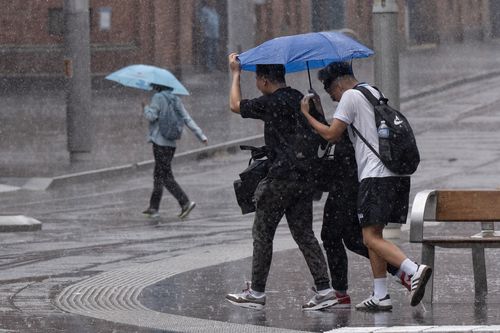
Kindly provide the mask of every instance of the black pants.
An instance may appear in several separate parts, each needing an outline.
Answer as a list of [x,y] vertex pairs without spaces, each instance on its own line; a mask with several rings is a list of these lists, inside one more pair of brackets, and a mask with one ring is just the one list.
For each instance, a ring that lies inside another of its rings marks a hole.
[[160,146],[153,143],[153,152],[155,161],[154,172],[154,185],[150,200],[150,208],[159,209],[164,187],[175,197],[181,207],[188,203],[189,199],[183,190],[175,180],[171,168],[171,164],[175,151],[175,147]]
[[292,235],[304,257],[314,280],[317,289],[322,290],[330,287],[325,258],[318,241],[315,236],[312,227],[312,195],[306,184],[289,181],[264,178],[259,184],[255,192],[256,210],[252,233],[253,241],[252,288],[257,291],[264,292],[272,259],[274,234],[281,219],[285,215]]
[[[329,269],[332,282],[332,287],[336,290],[348,290],[348,260],[345,247],[351,251],[367,258],[369,258],[368,250],[363,243],[362,230],[357,215],[357,205],[358,183],[346,182],[337,184],[334,189],[329,194],[324,207],[323,223],[321,233],[321,238],[326,252]],[[399,270],[395,267],[388,265],[387,271],[393,275]]]

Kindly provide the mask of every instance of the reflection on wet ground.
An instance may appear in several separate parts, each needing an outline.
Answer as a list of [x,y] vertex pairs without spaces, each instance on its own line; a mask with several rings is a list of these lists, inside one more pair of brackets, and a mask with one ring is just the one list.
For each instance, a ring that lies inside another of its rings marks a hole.
[[[234,323],[247,324],[311,331],[324,331],[347,326],[372,326],[421,325],[425,326],[442,325],[492,325],[500,322],[499,305],[490,302],[474,304],[471,290],[456,290],[453,285],[449,285],[456,299],[461,292],[464,296],[452,302],[428,304],[424,306],[410,307],[407,292],[394,282],[389,282],[389,289],[393,302],[394,308],[392,312],[372,313],[359,312],[353,309],[329,309],[324,311],[302,312],[301,306],[313,293],[307,290],[312,283],[312,279],[302,257],[297,249],[275,253],[268,282],[266,308],[261,311],[242,309],[234,306],[224,300],[225,293],[240,291],[244,287],[243,283],[250,275],[250,258],[180,274],[144,289],[141,298],[142,304],[154,310],[166,313]],[[350,292],[353,303],[359,302],[371,294],[371,285],[368,261],[350,254],[350,266],[361,266],[365,265],[365,272],[359,273],[356,267],[356,277],[350,276],[352,282]],[[441,286],[440,282],[436,280],[437,286]],[[448,300],[447,296],[440,299]]]
[[57,332],[86,333],[90,332],[109,333],[169,333],[169,331],[163,330],[145,328],[120,324],[82,316],[65,314],[63,315],[33,316],[23,316],[17,313],[10,315],[2,314],[2,318],[0,322],[1,327],[0,332],[17,332],[26,333]]

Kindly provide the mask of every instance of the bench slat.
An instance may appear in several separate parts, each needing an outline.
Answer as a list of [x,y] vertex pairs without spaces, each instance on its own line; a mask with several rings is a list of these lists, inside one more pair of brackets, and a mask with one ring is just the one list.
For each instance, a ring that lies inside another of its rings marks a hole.
[[500,221],[500,191],[496,190],[441,190],[437,192],[436,221]]
[[428,244],[443,243],[452,244],[457,243],[455,244],[464,243],[499,243],[500,246],[500,238],[496,237],[485,237],[481,238],[477,237],[455,237],[451,236],[446,238],[440,237],[430,237],[426,238],[421,242],[424,243]]

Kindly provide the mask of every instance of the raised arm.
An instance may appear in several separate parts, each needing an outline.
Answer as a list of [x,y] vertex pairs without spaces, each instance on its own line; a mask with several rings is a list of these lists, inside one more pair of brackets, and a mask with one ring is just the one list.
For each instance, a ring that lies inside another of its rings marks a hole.
[[231,71],[231,81],[232,79],[230,90],[229,103],[231,111],[235,113],[240,113],[241,90],[240,81],[240,77],[241,71],[240,64],[237,58],[237,53],[231,53],[228,57],[229,66]]
[[155,94],[152,99],[150,104],[148,105],[143,105],[144,115],[146,119],[150,122],[155,122],[158,118],[159,111],[161,108],[161,104],[160,97],[156,94]]

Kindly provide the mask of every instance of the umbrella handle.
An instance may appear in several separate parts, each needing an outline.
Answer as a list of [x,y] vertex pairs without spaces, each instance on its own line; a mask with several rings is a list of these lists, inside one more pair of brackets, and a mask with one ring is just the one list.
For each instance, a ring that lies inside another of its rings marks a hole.
[[310,72],[309,65],[308,61],[306,61],[307,70],[308,76],[309,81],[310,89],[312,89],[312,85]]

